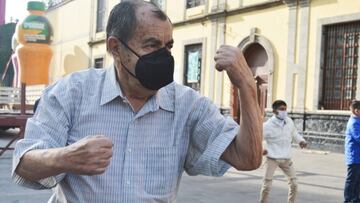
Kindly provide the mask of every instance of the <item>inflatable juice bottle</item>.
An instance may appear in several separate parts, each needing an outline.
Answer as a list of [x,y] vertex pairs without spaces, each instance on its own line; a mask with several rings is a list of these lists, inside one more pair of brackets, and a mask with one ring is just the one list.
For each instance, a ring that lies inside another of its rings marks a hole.
[[18,23],[16,30],[16,38],[19,44],[16,49],[16,54],[18,58],[19,65],[21,74],[21,82],[27,85],[48,84],[49,78],[49,66],[52,56],[52,52],[49,45],[52,32],[51,26],[48,20],[43,16],[45,11],[45,7],[44,3],[36,1],[29,1],[27,5],[27,9],[29,12],[29,14],[22,22]]

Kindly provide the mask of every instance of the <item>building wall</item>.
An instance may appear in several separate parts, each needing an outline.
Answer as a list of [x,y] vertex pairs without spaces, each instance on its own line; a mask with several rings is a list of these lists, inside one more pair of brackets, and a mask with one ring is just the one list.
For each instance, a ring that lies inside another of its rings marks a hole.
[[[187,23],[180,23],[173,32],[177,41],[184,38],[188,40],[192,33],[198,33],[195,38],[204,35],[197,29],[201,25],[204,32],[206,27],[216,25],[218,29],[211,29],[211,40],[207,42],[207,51],[206,61],[207,69],[204,95],[209,97],[221,108],[231,108],[231,85],[226,75],[218,76],[211,61],[214,55],[214,49],[218,48],[221,42],[219,33],[222,29],[221,19],[225,18],[224,38],[226,44],[237,46],[245,39],[252,36],[265,38],[270,42],[273,49],[274,65],[271,77],[273,78],[272,88],[269,104],[276,99],[282,99],[287,101],[292,116],[299,129],[310,142],[312,147],[337,151],[343,151],[344,132],[349,115],[349,111],[330,111],[318,110],[318,100],[321,93],[319,89],[320,77],[319,73],[321,57],[321,32],[319,28],[324,22],[328,24],[360,19],[359,11],[360,7],[360,1],[352,0],[329,1],[317,0],[309,1],[305,0],[293,1],[289,0],[282,4],[270,7],[259,7],[255,9],[247,9],[251,2],[255,6],[263,2],[245,1],[239,2],[227,1],[227,9],[232,10],[240,9],[236,14],[229,12],[225,17],[219,16],[217,21],[209,17],[200,22],[193,21],[185,18]],[[173,53],[178,59],[183,60],[184,56],[182,49],[176,48]],[[222,91],[218,92],[218,81],[222,77]],[[255,35],[250,33],[253,28],[257,28]],[[217,94],[221,94],[221,103],[217,99]],[[177,71],[182,73],[183,63]],[[271,1],[263,1],[267,4]],[[268,108],[268,116],[271,114]],[[356,94],[359,99],[360,94]]]
[[[270,0],[241,0],[240,3],[241,6],[251,6],[257,4],[268,2],[272,1]],[[234,2],[236,2],[235,0]]]
[[[360,20],[360,1],[356,0],[340,0],[334,1],[312,0],[310,10],[309,35],[308,61],[307,63],[308,71],[307,76],[306,107],[308,110],[315,111],[317,110],[318,103],[320,94],[319,89],[320,84],[319,83],[320,57],[320,53],[321,40],[318,35],[322,36],[321,35],[319,28],[322,20],[327,19],[330,24],[331,19],[335,20],[333,23],[344,21],[348,21],[350,16],[354,20]],[[356,98],[360,99],[360,95],[358,93]],[[360,89],[360,83],[356,86]]]
[[[257,33],[270,41],[274,51],[274,71],[272,76],[273,80],[271,96],[271,100],[278,99],[287,99],[293,110],[316,111],[319,92],[319,55],[318,51],[319,43],[318,34],[319,20],[326,18],[338,18],[344,15],[358,14],[360,7],[360,2],[356,0],[344,0],[332,1],[314,0],[310,1],[308,19],[302,11],[308,8],[297,5],[292,6],[285,4],[252,10],[248,10],[225,16],[208,17],[196,22],[192,20],[209,15],[213,12],[220,12],[226,8],[230,11],[276,1],[262,0],[226,0],[209,0],[202,6],[185,10],[185,1],[176,4],[165,1],[165,9],[174,25],[174,34],[175,44],[172,52],[176,61],[175,81],[183,83],[184,65],[184,45],[194,42],[203,42],[203,50],[205,54],[203,65],[201,89],[202,94],[211,98],[220,107],[230,108],[231,85],[226,75],[222,73],[217,73],[214,69],[213,57],[216,50],[223,43],[236,46],[249,35],[252,28],[257,28]],[[96,0],[72,0],[46,13],[54,29],[54,38],[52,46],[54,55],[51,65],[51,81],[55,81],[61,77],[72,72],[92,66],[95,58],[103,56],[105,61],[105,66],[111,65],[112,61],[111,57],[106,53],[105,38],[105,32],[95,33],[96,17]],[[300,45],[306,43],[305,52],[306,60],[300,72],[296,70],[302,60],[300,53],[304,52]],[[108,0],[106,8],[107,17],[112,7],[119,1],[115,0]],[[308,23],[308,39],[303,39],[303,24]],[[289,24],[295,22],[294,28],[289,28]],[[294,58],[293,64],[289,64],[289,58]],[[306,79],[298,80],[301,75]],[[296,13],[294,18],[292,10]],[[187,23],[180,23],[191,20]],[[304,96],[300,97],[303,91]],[[292,36],[294,40],[289,40]]]
[[[175,27],[173,33],[173,37],[175,42],[172,51],[175,61],[175,73],[174,78],[176,82],[182,84],[184,79],[184,61],[185,45],[197,43],[203,43],[202,47],[205,54],[205,58],[203,58],[202,74],[201,87],[201,94],[208,96],[209,94],[209,90],[210,89],[206,88],[209,81],[210,61],[211,60],[208,56],[210,55],[210,49],[207,48],[208,43],[210,43],[211,37],[211,27],[207,21],[202,24],[195,24],[184,27]],[[196,35],[189,33],[197,33]]]
[[185,2],[180,2],[174,6],[173,5],[171,2],[167,1],[166,2],[166,11],[170,18],[173,23],[179,22],[184,20],[185,16],[185,6],[186,8]]
[[[226,44],[237,46],[241,43],[240,42],[250,35],[250,30],[253,28],[257,28],[258,32],[257,34],[262,36],[270,41],[274,51],[274,71],[271,76],[275,82],[273,84],[272,99],[285,99],[285,92],[283,87],[285,86],[285,80],[287,68],[286,62],[287,48],[287,40],[288,30],[287,24],[288,18],[288,9],[286,5],[283,5],[257,11],[249,12],[226,18]],[[229,80],[226,80],[224,91],[228,95],[230,95]],[[226,96],[224,99],[224,104],[230,105],[230,96]]]
[[[237,46],[246,37],[248,37],[252,28],[258,28],[260,34],[268,35],[272,40],[274,37],[274,43],[279,43],[280,48],[286,47],[286,41],[282,40],[287,36],[287,9],[286,5],[279,6],[271,8],[259,8],[259,10],[253,9],[249,12],[243,11],[236,15],[222,16],[212,17],[211,13],[220,13],[226,8],[230,11],[234,11],[245,8],[249,8],[258,5],[274,2],[276,1],[263,1],[254,2],[248,1],[209,1],[201,7],[186,9],[183,22],[176,20],[174,24],[174,33],[175,45],[173,50],[173,54],[176,58],[176,77],[178,81],[182,81],[182,76],[184,72],[184,53],[183,49],[184,45],[183,41],[188,41],[192,39],[197,39],[206,38],[206,47],[205,72],[203,72],[205,80],[202,80],[202,87],[200,92],[211,99],[221,108],[230,108],[231,102],[231,84],[226,74],[217,72],[214,67],[213,58],[218,48],[223,44],[227,44]],[[172,11],[171,7],[176,8],[178,4],[167,4],[167,10]],[[279,27],[282,31],[281,35],[274,27]],[[174,13],[168,12],[171,20]],[[272,23],[268,23],[268,19],[274,19]],[[189,13],[194,14],[196,10],[198,15],[188,15]],[[276,63],[283,61],[277,58]],[[205,16],[202,20],[195,20]],[[285,69],[285,64],[281,68]],[[283,85],[280,83],[274,85]],[[196,36],[192,35],[196,32]],[[280,50],[287,50],[285,48]]]
[[[49,20],[53,28],[54,34],[52,45],[53,55],[52,61],[50,65],[50,81],[53,82],[70,73],[79,70],[89,67],[90,58],[89,57],[90,49],[87,43],[89,42],[91,25],[90,19],[92,18],[91,5],[88,0],[75,0],[73,1],[69,1],[65,3],[57,8],[50,10],[46,13],[46,16]],[[79,12],[80,8],[82,12]]]
[[[175,2],[168,0],[165,3],[165,10],[174,25],[173,35],[175,42],[172,52],[175,59],[175,81],[183,84],[184,76],[185,45],[197,43],[202,43],[203,55],[200,93],[208,97],[221,109],[232,109],[232,86],[226,74],[217,72],[214,67],[215,66],[213,58],[217,50],[222,44],[226,44],[243,48],[251,42],[266,42],[266,49],[273,62],[269,71],[270,83],[269,81],[268,105],[277,98],[287,101],[289,109],[300,130],[314,143],[342,145],[344,128],[349,112],[345,111],[328,111],[318,110],[320,78],[321,46],[321,29],[324,25],[352,20],[360,20],[360,1],[356,0],[213,0],[205,0],[206,4],[195,8],[186,9],[186,1]],[[69,73],[94,65],[94,58],[103,57],[105,66],[112,64],[112,57],[106,52],[105,37],[105,32],[95,33],[96,17],[96,0],[70,0],[66,4],[46,13],[54,28],[54,41],[53,45],[54,55],[51,72],[52,82]],[[108,0],[106,8],[107,16],[114,5],[120,1],[114,0]],[[356,97],[360,98],[360,90]],[[356,85],[360,88],[360,82]]]

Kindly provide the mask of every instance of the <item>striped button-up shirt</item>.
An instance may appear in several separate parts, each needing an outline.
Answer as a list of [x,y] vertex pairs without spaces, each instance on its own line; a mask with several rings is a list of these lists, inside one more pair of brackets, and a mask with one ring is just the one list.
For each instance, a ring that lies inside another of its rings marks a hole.
[[[44,189],[53,188],[54,193],[48,202],[118,202],[129,203],[152,202],[175,202],[181,176],[184,170],[190,175],[199,175],[222,176],[230,166],[219,158],[237,134],[239,127],[232,119],[223,117],[219,112],[218,108],[207,99],[191,89],[175,83],[169,85],[161,89],[145,103],[139,112],[134,112],[126,98],[123,94],[117,81],[114,67],[103,70],[91,69],[71,74],[45,90],[35,114],[27,123],[24,139],[20,140],[16,145],[13,157],[13,165],[12,178],[17,184],[36,189]],[[26,180],[14,172],[22,156],[30,150],[55,148],[70,145],[89,135],[106,135],[114,144],[111,162],[106,171],[102,175],[88,176],[69,173],[61,174],[34,182]]]

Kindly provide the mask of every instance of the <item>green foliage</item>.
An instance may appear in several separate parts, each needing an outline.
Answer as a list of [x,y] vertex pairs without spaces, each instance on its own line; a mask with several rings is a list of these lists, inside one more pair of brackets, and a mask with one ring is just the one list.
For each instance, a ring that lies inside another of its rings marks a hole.
[[[11,44],[11,40],[13,35],[15,31],[16,23],[7,23],[9,24],[1,25],[0,28],[0,79],[4,71],[4,69],[7,63],[10,58],[12,53]],[[13,76],[14,78],[14,73],[12,63],[11,63],[6,74],[6,76],[4,80],[1,84],[1,86],[12,86]]]

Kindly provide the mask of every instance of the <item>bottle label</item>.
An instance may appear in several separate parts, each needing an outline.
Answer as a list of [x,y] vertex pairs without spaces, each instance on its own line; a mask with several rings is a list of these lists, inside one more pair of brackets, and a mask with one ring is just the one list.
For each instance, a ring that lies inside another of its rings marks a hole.
[[24,21],[22,25],[22,29],[24,34],[24,38],[27,43],[34,43],[49,44],[52,33],[51,27],[49,22],[46,18],[42,16],[30,15]]

